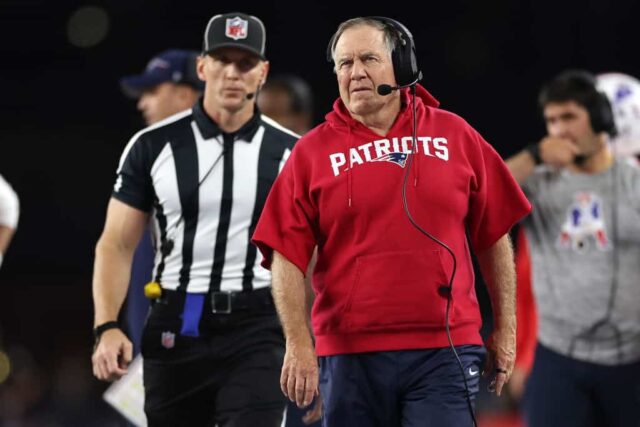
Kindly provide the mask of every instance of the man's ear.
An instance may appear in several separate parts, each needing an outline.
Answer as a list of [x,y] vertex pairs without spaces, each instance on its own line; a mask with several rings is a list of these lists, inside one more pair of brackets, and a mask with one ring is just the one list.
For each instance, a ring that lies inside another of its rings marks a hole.
[[263,67],[263,71],[261,81],[259,85],[260,89],[266,83],[270,65],[269,61],[264,61]]
[[206,58],[204,54],[200,54],[197,58],[196,70],[198,78],[202,81],[206,81],[204,70]]

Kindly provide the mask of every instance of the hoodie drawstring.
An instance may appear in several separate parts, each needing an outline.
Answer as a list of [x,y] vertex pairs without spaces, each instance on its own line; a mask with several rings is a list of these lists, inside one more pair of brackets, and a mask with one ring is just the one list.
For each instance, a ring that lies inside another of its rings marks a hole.
[[[336,129],[341,128],[343,126],[347,127],[348,132],[346,144],[349,163],[347,170],[347,177],[348,193],[347,204],[350,209],[353,205],[353,180],[351,168],[351,159],[350,152],[352,145],[358,141],[352,141],[354,130],[357,130],[358,123],[351,115],[340,98],[337,98],[333,105],[333,110],[326,115],[326,119],[329,124]],[[409,114],[411,121],[414,117],[414,113],[417,114],[417,99],[421,99],[421,113],[426,115],[423,105],[427,107],[436,108],[439,106],[439,102],[418,83],[412,91],[408,89],[403,89],[403,94],[408,101],[409,107],[415,110]],[[418,164],[412,172],[414,188],[418,186],[420,174]],[[415,149],[412,150],[412,155],[419,152],[419,147],[417,139],[412,137]],[[413,130],[413,122],[411,127]]]
[[348,188],[348,207],[351,208],[352,206],[352,165],[350,161],[350,153],[352,141],[352,133],[351,126],[348,126],[347,145],[347,152],[346,156],[347,160],[349,166],[347,170]]
[[[411,119],[412,139],[413,143],[412,150],[412,155],[416,156],[419,152],[419,147],[417,139],[417,129],[413,124],[417,125],[417,117],[416,98],[416,94],[414,89],[411,93],[411,106],[412,110],[411,115]],[[413,168],[414,186],[416,188],[419,180],[420,156],[417,156],[417,158],[414,158],[415,162],[415,167]],[[416,128],[416,134],[412,131]]]

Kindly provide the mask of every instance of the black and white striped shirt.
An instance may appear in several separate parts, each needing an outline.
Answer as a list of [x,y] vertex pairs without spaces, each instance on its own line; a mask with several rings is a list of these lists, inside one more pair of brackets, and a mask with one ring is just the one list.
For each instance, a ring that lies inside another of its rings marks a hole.
[[268,271],[260,267],[262,257],[250,240],[270,188],[289,155],[298,136],[258,112],[235,134],[224,134],[214,121],[205,113],[201,99],[192,109],[182,112],[137,133],[126,146],[120,161],[113,197],[133,207],[152,214],[152,229],[156,244],[154,277],[164,288],[196,293],[249,290],[270,286],[271,278]]

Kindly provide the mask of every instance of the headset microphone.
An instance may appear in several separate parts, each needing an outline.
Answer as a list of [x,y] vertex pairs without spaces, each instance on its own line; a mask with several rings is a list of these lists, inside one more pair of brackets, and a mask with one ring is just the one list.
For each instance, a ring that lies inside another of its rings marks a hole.
[[417,77],[414,81],[410,83],[405,85],[393,86],[386,84],[382,84],[377,87],[377,93],[380,95],[385,96],[391,94],[392,91],[402,89],[408,87],[414,86],[418,81],[422,79],[422,74],[423,73],[419,72]]
[[400,88],[396,87],[393,87],[387,84],[382,84],[377,87],[377,93],[380,95],[385,96],[390,94],[393,90],[397,90]]
[[263,79],[258,85],[255,91],[256,92],[251,92],[246,94],[245,99],[247,100],[251,100],[255,98],[262,88],[265,82]]

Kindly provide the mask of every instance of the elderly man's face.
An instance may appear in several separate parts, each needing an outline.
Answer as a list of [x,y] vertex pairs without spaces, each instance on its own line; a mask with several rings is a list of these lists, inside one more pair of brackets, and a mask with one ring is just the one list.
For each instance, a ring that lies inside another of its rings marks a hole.
[[387,103],[396,102],[399,95],[397,91],[387,96],[377,94],[377,86],[383,84],[396,85],[391,56],[384,41],[384,33],[376,28],[366,25],[359,25],[343,32],[336,44],[334,56],[335,66],[341,99],[353,115],[364,116],[375,113],[384,107]]

